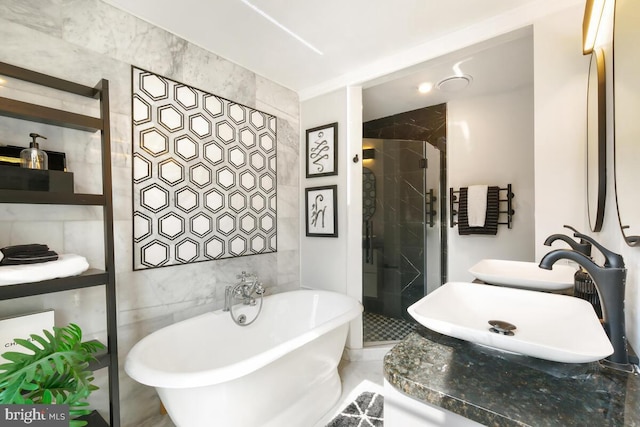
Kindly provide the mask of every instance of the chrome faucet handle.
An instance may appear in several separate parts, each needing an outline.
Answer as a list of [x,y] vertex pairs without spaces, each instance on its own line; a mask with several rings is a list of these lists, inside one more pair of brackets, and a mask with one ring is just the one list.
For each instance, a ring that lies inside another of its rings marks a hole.
[[242,271],[241,274],[237,275],[236,278],[241,280],[243,282],[247,281],[247,279],[250,279],[254,281],[257,280],[257,275],[254,273],[247,273],[246,271]]
[[572,229],[574,232],[574,236],[592,244],[594,246],[604,255],[605,259],[604,267],[613,268],[617,268],[624,269],[625,265],[623,257],[619,254],[615,253],[608,249],[603,246],[590,236],[583,234],[577,231],[571,227],[565,225],[565,227]]
[[262,284],[263,283],[257,282],[256,285],[255,289],[255,293],[258,295],[262,295],[265,293],[265,289]]

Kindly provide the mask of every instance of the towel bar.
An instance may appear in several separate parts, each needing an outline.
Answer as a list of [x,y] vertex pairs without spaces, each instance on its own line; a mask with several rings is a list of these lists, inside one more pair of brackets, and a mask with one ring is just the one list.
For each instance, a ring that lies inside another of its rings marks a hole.
[[[506,209],[498,211],[501,215],[506,213],[507,217],[506,221],[498,222],[499,225],[507,225],[510,230],[512,227],[515,211],[512,204],[512,200],[515,196],[512,190],[512,184],[508,184],[506,188],[499,188],[499,192],[502,197],[502,191],[507,193],[503,196],[506,198],[498,198],[499,203],[506,203]],[[450,187],[449,192],[449,210],[450,228],[452,228],[459,223],[454,219],[458,215],[458,211],[454,207],[460,203],[457,195],[461,192]]]

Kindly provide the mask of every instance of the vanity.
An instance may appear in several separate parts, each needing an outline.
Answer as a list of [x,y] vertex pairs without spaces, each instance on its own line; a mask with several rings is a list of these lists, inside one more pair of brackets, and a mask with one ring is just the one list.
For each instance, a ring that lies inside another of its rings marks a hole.
[[597,362],[574,364],[552,362],[502,351],[446,336],[420,326],[396,346],[384,357],[385,399],[385,427],[466,426],[486,425],[491,426],[640,426],[640,376],[636,373],[627,373],[603,367]]

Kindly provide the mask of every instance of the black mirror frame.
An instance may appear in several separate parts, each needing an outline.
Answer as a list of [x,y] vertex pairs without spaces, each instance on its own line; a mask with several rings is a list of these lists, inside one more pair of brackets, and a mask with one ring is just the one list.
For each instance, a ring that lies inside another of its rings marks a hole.
[[[596,89],[597,93],[596,105],[597,111],[597,171],[590,170],[589,165],[589,124],[587,124],[587,211],[590,228],[593,232],[599,232],[602,228],[605,208],[607,175],[606,166],[607,157],[606,150],[606,94],[605,61],[604,52],[601,48],[597,48],[592,51],[589,69],[589,75],[587,95],[587,117],[589,117],[589,111],[590,105],[593,101],[589,95],[591,95],[591,72],[597,73],[596,77],[597,85]],[[589,193],[589,181],[588,176],[593,173],[597,173],[597,200],[590,200]],[[595,217],[592,218],[592,208],[591,207],[595,202]]]
[[[623,222],[621,211],[620,201],[623,196],[620,193],[620,186],[619,182],[621,174],[620,160],[621,156],[619,147],[617,122],[623,120],[619,115],[621,109],[618,98],[619,84],[617,72],[618,69],[623,69],[617,60],[616,53],[616,42],[619,36],[617,27],[619,24],[618,16],[622,16],[622,4],[626,2],[616,1],[614,12],[613,45],[613,96],[614,100],[613,104],[614,112],[614,143],[613,147],[614,161],[614,182],[616,205],[618,220],[621,232],[624,240],[627,245],[631,247],[640,247],[640,235],[629,233],[629,227],[628,222]],[[635,8],[633,16],[638,16],[639,10]],[[629,10],[626,10],[625,16],[629,16]],[[626,4],[633,4],[633,0]],[[637,227],[636,223],[633,227]]]

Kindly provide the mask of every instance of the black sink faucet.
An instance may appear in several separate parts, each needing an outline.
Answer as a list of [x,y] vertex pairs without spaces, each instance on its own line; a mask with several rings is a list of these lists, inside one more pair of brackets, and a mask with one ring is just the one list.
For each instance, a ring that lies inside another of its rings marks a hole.
[[[590,242],[580,237],[580,242],[577,242],[573,239],[563,234],[552,234],[545,240],[544,245],[549,246],[555,241],[558,240],[564,241],[566,243],[574,250],[579,252],[587,256],[591,256],[591,248],[592,246]],[[564,227],[572,230],[576,233],[581,234],[574,228],[570,226],[566,225]]]
[[613,367],[627,371],[632,370],[627,349],[624,308],[626,270],[622,256],[610,251],[588,236],[576,232],[574,236],[586,240],[602,252],[606,260],[603,267],[598,265],[587,256],[575,250],[562,249],[554,250],[546,254],[541,260],[539,266],[545,269],[551,269],[554,263],[561,259],[568,259],[577,263],[587,271],[593,280],[599,295],[603,310],[604,328],[614,349],[614,353],[605,359]]

